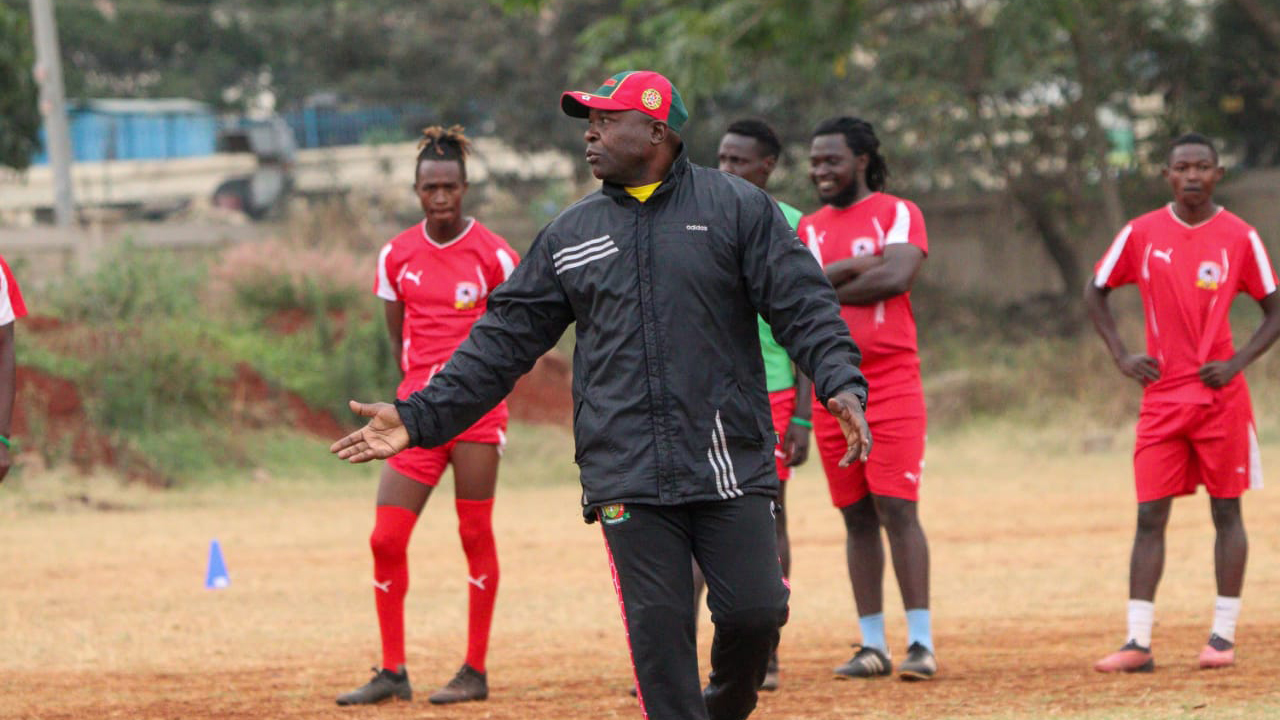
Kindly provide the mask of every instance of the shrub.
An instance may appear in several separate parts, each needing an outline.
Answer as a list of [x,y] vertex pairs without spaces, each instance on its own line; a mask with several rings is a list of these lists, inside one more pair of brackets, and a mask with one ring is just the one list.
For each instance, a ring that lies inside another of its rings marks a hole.
[[204,282],[205,270],[202,262],[177,253],[140,248],[127,239],[121,243],[106,249],[98,259],[96,270],[70,275],[55,282],[46,293],[48,305],[54,314],[70,320],[104,321],[129,320],[147,318],[192,316],[199,304],[196,289]]
[[260,315],[290,310],[301,310],[314,316],[345,308],[365,296],[371,284],[373,261],[339,248],[306,247],[296,243],[270,240],[263,242],[238,245],[226,251],[212,273],[210,297],[214,304],[228,305]]

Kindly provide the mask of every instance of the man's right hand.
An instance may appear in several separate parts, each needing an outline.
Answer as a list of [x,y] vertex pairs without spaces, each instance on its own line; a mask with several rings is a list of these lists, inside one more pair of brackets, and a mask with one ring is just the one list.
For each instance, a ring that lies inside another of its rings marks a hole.
[[846,467],[854,462],[867,460],[872,444],[871,434],[863,412],[860,399],[851,392],[843,391],[828,399],[827,408],[838,421],[847,441],[847,451],[839,462],[839,467]]
[[1137,381],[1144,386],[1156,381],[1160,378],[1160,371],[1156,360],[1148,355],[1141,353],[1132,353],[1117,359],[1116,364],[1123,374]]
[[340,458],[353,463],[362,463],[374,459],[385,459],[407,448],[410,441],[409,433],[403,424],[395,406],[387,403],[376,403],[366,404],[352,400],[348,403],[353,412],[371,419],[365,426],[332,444],[329,450]]

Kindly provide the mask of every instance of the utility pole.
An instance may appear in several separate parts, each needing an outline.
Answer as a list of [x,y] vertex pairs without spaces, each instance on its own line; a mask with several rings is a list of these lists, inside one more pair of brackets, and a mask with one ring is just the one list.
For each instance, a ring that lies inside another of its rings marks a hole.
[[49,161],[53,176],[55,193],[54,204],[56,225],[69,228],[75,221],[75,214],[71,175],[72,154],[68,127],[62,69],[55,17],[51,0],[30,0],[36,57],[35,77],[40,89],[40,109],[45,119],[45,132]]

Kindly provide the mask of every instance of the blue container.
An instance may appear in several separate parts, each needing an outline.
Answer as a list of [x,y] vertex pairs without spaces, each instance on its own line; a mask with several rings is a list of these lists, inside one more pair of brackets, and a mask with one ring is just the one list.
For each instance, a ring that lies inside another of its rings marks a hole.
[[[129,99],[106,99],[89,101],[73,106],[68,113],[73,159],[80,162],[93,162],[111,160],[139,160],[205,156],[215,153],[217,120],[207,105],[193,100],[177,99],[135,100]],[[48,163],[47,153],[43,150],[33,158],[33,164]],[[44,147],[44,129],[40,128],[41,142]]]

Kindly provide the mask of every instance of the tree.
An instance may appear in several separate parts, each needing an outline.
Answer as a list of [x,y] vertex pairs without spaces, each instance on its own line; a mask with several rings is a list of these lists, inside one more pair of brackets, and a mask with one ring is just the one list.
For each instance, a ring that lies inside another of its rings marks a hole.
[[678,85],[702,99],[700,127],[715,133],[734,115],[749,108],[776,120],[790,137],[803,136],[814,121],[833,112],[851,112],[873,121],[888,146],[897,185],[923,190],[979,188],[1003,190],[1024,212],[1061,277],[1061,297],[1074,301],[1085,278],[1072,239],[1090,226],[1100,206],[1111,229],[1123,223],[1124,210],[1101,115],[1131,119],[1130,98],[1167,92],[1173,82],[1166,72],[1189,45],[1190,11],[1183,0],[884,0],[878,2],[735,0],[720,3],[655,0],[631,6],[588,28],[580,41],[601,63],[622,66],[644,63],[669,69]]
[[41,123],[38,107],[38,91],[32,73],[34,62],[30,28],[24,17],[0,3],[0,94],[0,164],[19,170],[26,169],[39,146],[38,133]]
[[1211,28],[1204,42],[1202,54],[1203,65],[1196,68],[1196,82],[1189,90],[1193,105],[1200,109],[1196,114],[1197,124],[1205,130],[1227,138],[1229,149],[1238,150],[1243,166],[1251,167],[1280,165],[1280,141],[1274,129],[1280,124],[1280,0],[1228,0],[1217,3],[1211,14]]

